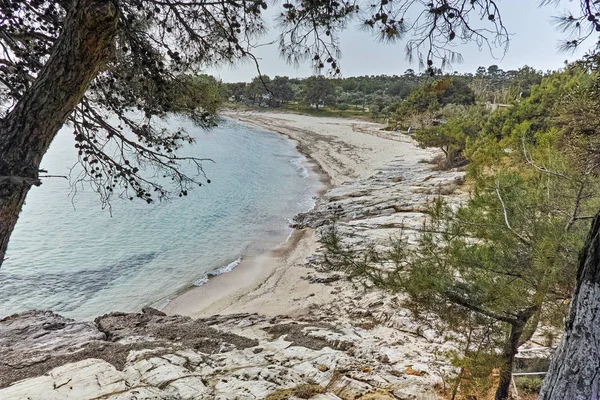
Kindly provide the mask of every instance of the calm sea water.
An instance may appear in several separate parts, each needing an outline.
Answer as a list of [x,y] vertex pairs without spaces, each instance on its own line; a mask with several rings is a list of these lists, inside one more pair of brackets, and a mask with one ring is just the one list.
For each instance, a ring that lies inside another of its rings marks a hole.
[[[0,316],[30,309],[49,309],[73,318],[88,319],[109,311],[137,311],[145,305],[162,303],[176,292],[194,283],[201,285],[210,271],[224,272],[234,267],[241,256],[265,251],[286,240],[290,232],[289,221],[296,213],[309,209],[319,184],[305,166],[306,160],[296,150],[292,142],[276,134],[245,126],[230,120],[223,120],[215,130],[204,131],[183,120],[178,120],[198,141],[185,151],[190,154],[213,159],[215,163],[204,163],[204,168],[212,183],[193,190],[187,197],[150,205],[140,202],[117,199],[113,201],[112,218],[108,210],[102,210],[98,196],[88,188],[80,189],[71,202],[69,183],[61,178],[46,179],[43,185],[31,190],[8,248],[7,259],[0,270]],[[64,130],[59,133],[41,164],[51,174],[66,174],[75,161],[75,151],[70,131]]]

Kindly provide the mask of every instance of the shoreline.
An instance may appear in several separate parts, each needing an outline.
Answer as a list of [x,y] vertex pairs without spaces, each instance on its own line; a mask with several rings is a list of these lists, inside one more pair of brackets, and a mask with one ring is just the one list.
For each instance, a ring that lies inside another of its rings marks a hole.
[[[256,313],[269,316],[284,315],[301,315],[311,307],[328,303],[336,299],[329,286],[310,284],[310,277],[314,270],[305,267],[307,258],[317,253],[319,246],[316,231],[309,227],[301,229],[294,229],[287,241],[264,253],[249,257],[243,257],[239,265],[231,271],[211,278],[202,286],[192,286],[172,297],[162,311],[170,315],[178,314],[198,318],[207,317],[217,314]],[[398,154],[404,152],[414,163],[416,155],[428,154],[427,151],[413,150],[414,146],[401,138],[387,136],[379,130],[383,125],[357,120],[337,120],[292,114],[248,112],[230,112],[223,113],[224,117],[231,118],[244,124],[279,134],[295,142],[297,151],[307,159],[311,173],[316,173],[322,186],[317,193],[319,198],[351,181],[371,177],[397,159]],[[311,212],[320,204],[318,199],[312,210],[306,210]]]
[[297,151],[306,158],[307,162],[310,166],[309,171],[314,173],[318,176],[319,180],[323,187],[316,191],[316,195],[321,196],[326,192],[333,187],[332,181],[332,177],[328,174],[319,161],[312,157],[309,150],[296,138],[284,132],[268,128],[261,124],[258,124],[250,120],[239,117],[239,112],[226,110],[222,117],[225,117],[234,120],[244,125],[275,133],[286,138],[294,143]]
[[[259,254],[250,256],[242,255],[238,258],[239,262],[232,270],[216,275],[211,275],[212,271],[207,273],[207,281],[201,285],[193,284],[157,303],[163,305],[158,309],[170,315],[178,314],[198,318],[207,317],[226,310],[230,307],[239,302],[241,298],[260,288],[285,264],[287,258],[299,248],[307,248],[302,254],[307,258],[316,250],[316,236],[314,230],[310,228],[291,228],[290,233],[286,239],[273,248]],[[242,124],[277,134],[293,142],[298,153],[305,157],[305,163],[310,175],[314,175],[320,185],[314,193],[315,202],[311,208],[303,212],[311,212],[315,207],[319,198],[333,187],[330,177],[318,161],[313,158],[308,150],[300,141],[285,133],[268,128],[260,124],[234,117],[228,113],[223,116],[234,120]],[[310,293],[308,297],[314,297],[314,293]],[[296,310],[290,310],[290,315]],[[266,311],[262,314],[269,315]]]

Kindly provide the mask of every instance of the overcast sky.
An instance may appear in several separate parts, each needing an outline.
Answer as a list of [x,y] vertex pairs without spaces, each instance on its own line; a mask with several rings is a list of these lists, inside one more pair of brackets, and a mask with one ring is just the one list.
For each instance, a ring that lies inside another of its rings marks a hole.
[[[525,65],[541,70],[553,70],[563,67],[565,60],[574,61],[584,54],[584,48],[574,54],[566,54],[558,51],[559,40],[565,37],[564,33],[558,32],[552,24],[552,17],[564,13],[569,2],[565,0],[559,7],[550,6],[538,7],[539,2],[535,0],[501,0],[499,5],[504,23],[512,37],[507,54],[503,56],[499,49],[494,56],[486,49],[479,50],[475,43],[455,47],[464,57],[464,63],[454,64],[452,70],[462,72],[474,72],[478,66],[498,65],[505,70],[516,69]],[[419,67],[416,62],[410,63],[405,59],[404,42],[400,41],[394,44],[379,43],[371,34],[358,29],[356,21],[341,36],[342,56],[340,60],[343,76],[374,75],[385,74],[389,75],[402,74],[408,67],[418,71]],[[262,73],[272,77],[276,75],[295,77],[305,77],[313,74],[310,65],[304,64],[297,68],[288,64],[279,57],[277,44],[260,47],[255,53],[259,59]],[[257,75],[256,67],[250,63],[243,63],[234,67],[225,66],[208,71],[217,77],[227,82],[240,81],[248,81]],[[268,34],[259,42],[268,43],[277,37],[276,29],[271,28]]]

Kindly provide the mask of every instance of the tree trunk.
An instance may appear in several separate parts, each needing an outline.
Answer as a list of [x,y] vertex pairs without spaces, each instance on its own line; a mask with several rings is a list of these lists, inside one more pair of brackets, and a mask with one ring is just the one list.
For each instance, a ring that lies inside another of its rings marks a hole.
[[578,272],[575,292],[572,299],[569,313],[566,323],[565,333],[559,346],[554,355],[539,398],[545,400],[583,400],[600,398],[600,211],[594,218],[586,243],[579,256]]
[[500,371],[500,378],[498,387],[495,396],[495,400],[504,400],[508,399],[510,386],[512,378],[512,372],[515,355],[517,354],[521,336],[523,332],[526,321],[522,323],[520,322],[511,324],[511,327],[509,337],[502,354],[503,364]]
[[51,142],[68,117],[82,98],[88,85],[112,54],[117,30],[118,13],[116,4],[110,0],[75,0],[65,19],[61,35],[54,46],[52,54],[33,84],[3,121],[0,127],[0,266],[4,259],[9,239],[18,218],[19,213],[31,186],[40,184],[38,176],[40,163]]

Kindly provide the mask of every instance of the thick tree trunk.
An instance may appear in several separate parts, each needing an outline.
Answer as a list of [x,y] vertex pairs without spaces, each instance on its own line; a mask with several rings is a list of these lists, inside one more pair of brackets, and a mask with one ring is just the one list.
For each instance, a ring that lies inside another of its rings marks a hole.
[[576,287],[572,300],[568,318],[566,322],[566,329],[560,345],[554,355],[539,398],[545,400],[584,400],[600,398],[600,212],[594,218],[586,243],[579,257],[578,273]]
[[495,400],[504,400],[508,399],[512,376],[512,372],[515,355],[517,354],[521,336],[523,332],[526,321],[512,324],[508,340],[503,351],[502,357],[504,365],[501,367],[499,384],[495,396]]
[[48,61],[30,88],[0,125],[0,266],[4,258],[9,239],[27,194],[32,185],[39,185],[38,171],[41,160],[58,131],[82,98],[89,83],[111,56],[117,31],[118,11],[116,4],[111,0],[76,0],[71,3],[73,8],[68,12],[61,34]]

